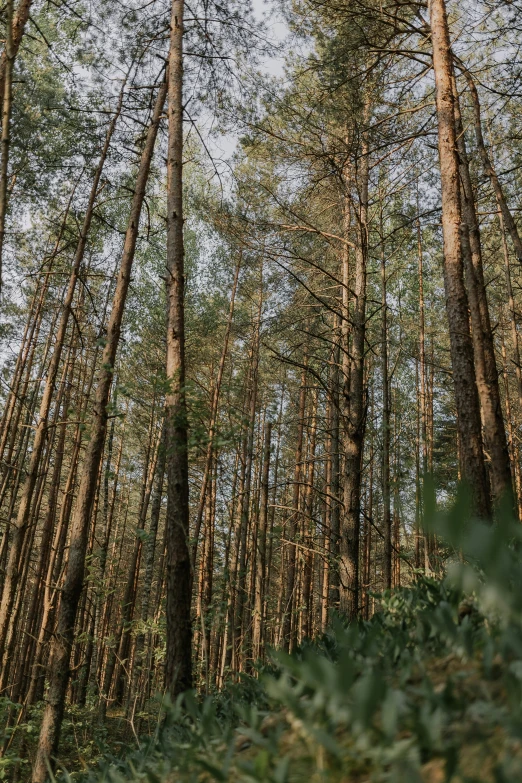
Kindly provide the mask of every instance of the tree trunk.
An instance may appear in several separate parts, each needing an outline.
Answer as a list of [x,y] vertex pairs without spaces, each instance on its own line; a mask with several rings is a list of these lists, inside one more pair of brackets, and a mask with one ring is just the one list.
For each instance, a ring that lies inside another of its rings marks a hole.
[[46,706],[43,717],[37,753],[33,769],[32,783],[44,783],[47,776],[47,764],[53,761],[57,750],[70,671],[70,660],[77,609],[83,585],[89,526],[103,452],[108,416],[108,404],[127,293],[129,285],[139,227],[141,211],[156,138],[166,96],[166,84],[162,84],[159,89],[139,166],[120,266],[107,333],[107,341],[103,352],[94,406],[90,440],[83,461],[80,483],[72,524],[68,562],[58,610],[57,629],[51,652],[50,680]]
[[295,456],[295,469],[292,499],[292,508],[287,531],[288,542],[287,546],[288,558],[285,585],[282,630],[282,643],[286,651],[291,651],[295,645],[296,572],[299,524],[300,516],[300,486],[302,471],[304,421],[306,407],[307,353],[305,353],[301,378],[300,394],[298,408],[297,433]]
[[12,77],[14,61],[13,26],[14,4],[13,0],[7,0],[6,7],[6,38],[5,49],[3,54],[5,62],[4,69],[3,90],[1,94],[3,100],[2,107],[1,161],[0,166],[0,295],[2,291],[3,261],[3,251],[5,232],[5,224],[7,208],[7,190],[11,119],[12,101]]
[[304,490],[303,511],[303,534],[302,539],[305,544],[303,570],[302,614],[304,614],[302,625],[302,631],[303,637],[311,639],[313,635],[314,624],[313,599],[313,584],[315,548],[314,495],[314,484],[317,436],[317,418],[318,396],[317,389],[312,389],[312,399],[311,422],[309,426],[308,461],[307,467],[306,484]]
[[[426,347],[425,324],[424,275],[424,265],[422,235],[420,216],[417,221],[417,243],[418,265],[419,300],[419,381],[418,385],[419,393],[419,410],[420,414],[419,441],[419,448],[422,454],[422,462],[419,466],[417,484],[418,519],[416,548],[415,549],[418,560],[418,567],[420,567],[421,550],[421,542],[424,547],[425,559],[428,551],[427,535],[421,532],[423,525],[423,483],[426,479],[428,472],[428,414],[426,384]],[[417,213],[420,214],[419,195],[417,190]]]
[[166,398],[167,442],[167,601],[166,605],[167,639],[165,670],[165,686],[173,698],[192,687],[192,631],[191,608],[192,570],[189,543],[189,505],[187,416],[185,386],[184,282],[183,205],[183,101],[183,0],[173,0],[171,12],[169,71],[167,176],[167,349],[166,372],[169,386]]
[[[381,252],[381,281],[382,303],[381,346],[382,378],[382,488],[383,512],[384,554],[383,574],[384,578],[384,588],[389,590],[392,586],[392,531],[390,493],[390,394],[388,372],[388,347],[386,263],[384,246],[382,243]],[[381,243],[385,242],[384,237],[381,213]]]
[[475,83],[471,74],[461,61],[457,60],[458,66],[465,78],[472,98],[474,114],[474,126],[476,141],[484,170],[490,180],[498,206],[514,248],[517,259],[522,264],[522,242],[517,227],[506,200],[503,189],[485,145],[482,131],[481,110],[479,95]]
[[84,255],[100,181],[113,133],[122,107],[124,91],[124,84],[120,93],[118,105],[107,132],[104,145],[95,175],[69,281],[68,287],[62,307],[62,314],[48,371],[40,407],[31,456],[16,520],[15,530],[8,563],[0,607],[0,660],[3,654],[9,619],[12,609],[17,581],[19,561],[25,538],[31,511],[31,504],[39,470],[40,461],[44,450],[47,438],[47,422],[53,398],[55,385],[72,308],[75,289]]
[[453,375],[464,476],[471,489],[475,513],[484,518],[490,518],[491,510],[483,455],[480,412],[473,358],[473,349],[469,327],[468,302],[464,285],[460,227],[461,218],[459,174],[452,79],[452,65],[449,32],[444,0],[431,0],[430,11],[436,91],[436,101],[442,193],[442,222],[444,246],[444,278]]
[[[29,18],[32,0],[21,0],[18,6],[13,22],[11,50],[12,60],[16,58],[23,36],[26,24]],[[5,82],[7,78],[8,58],[7,45],[0,58],[0,96],[4,95],[5,89]]]
[[[340,610],[350,616],[355,618],[359,607],[359,553],[362,463],[366,414],[364,383],[366,316],[367,233],[368,189],[369,164],[367,130],[364,130],[358,176],[359,200],[357,219],[358,240],[356,244],[354,278],[354,301],[352,315],[352,340],[350,348],[350,375],[348,389],[349,414],[344,419],[344,512],[342,516],[340,536]],[[365,105],[364,114],[366,123],[369,113],[369,104]]]
[[340,595],[339,564],[340,540],[340,521],[341,509],[340,498],[341,484],[340,455],[340,389],[339,385],[340,341],[337,313],[334,318],[334,342],[331,369],[331,383],[330,390],[331,412],[331,462],[330,495],[329,499],[330,507],[330,534],[329,557],[329,608],[339,610]]
[[[157,538],[166,464],[166,426],[163,422],[160,442],[158,448],[158,453],[156,469],[156,481],[151,502],[151,512],[148,535],[145,548],[145,573],[143,583],[140,618],[144,627],[149,618]],[[143,664],[142,660],[145,636],[145,632],[142,628],[136,639],[135,654],[135,663],[133,671],[133,692],[137,695],[139,686],[141,672]]]
[[453,78],[453,86],[455,106],[455,120],[460,168],[462,216],[463,220],[461,238],[466,283],[470,308],[476,376],[481,409],[485,448],[487,456],[493,500],[498,503],[507,495],[513,497],[509,455],[503,418],[493,335],[484,280],[480,231],[475,206],[475,200],[471,179],[467,152],[456,83]]
[[257,548],[255,590],[253,628],[253,660],[258,660],[262,654],[264,625],[263,621],[264,617],[263,610],[265,598],[266,578],[266,560],[269,490],[269,479],[272,424],[268,421],[265,425],[265,433],[263,455],[263,469],[261,483],[260,510],[260,523],[257,541]]
[[[141,534],[145,527],[158,456],[159,439],[155,434],[155,400],[152,407],[149,431],[148,444],[146,452],[138,517],[138,531],[136,536],[132,555],[128,570],[127,581],[121,609],[120,632],[120,641],[118,653],[118,669],[115,681],[115,690],[114,697],[117,704],[123,704],[125,685],[125,676],[129,674],[129,665],[131,645],[131,629],[135,608],[139,577],[142,550],[143,548]],[[105,692],[108,697],[110,686],[110,682]]]
[[208,443],[205,463],[195,527],[192,555],[193,568],[195,567],[199,535],[204,511],[207,486],[209,480],[215,446],[214,442],[217,420],[219,399],[226,360],[228,352],[228,347],[233,319],[236,293],[242,260],[242,252],[241,250],[235,272],[229,306],[229,310],[218,371],[214,387],[212,398],[208,437]]
[[241,495],[240,508],[239,540],[234,628],[235,664],[237,670],[243,656],[247,651],[247,640],[245,611],[247,604],[247,569],[248,537],[250,522],[252,470],[254,451],[254,441],[258,395],[258,374],[260,331],[260,326],[263,298],[261,290],[259,301],[252,342],[250,376],[250,385],[248,403],[248,427],[244,445],[243,461],[244,473],[244,484]]
[[[522,411],[522,372],[520,350],[516,311],[511,276],[510,264],[504,224],[501,212],[499,210],[499,220],[501,232],[506,284],[506,289],[508,297],[509,319],[511,332],[513,356],[512,360],[515,370],[516,384],[519,412]],[[520,466],[517,459],[515,466],[515,477],[517,477],[517,484],[518,512],[519,518],[522,522],[522,489],[520,485]],[[513,452],[518,453],[518,439],[516,439],[516,447]],[[506,384],[506,394],[508,393]]]
[[522,486],[520,464],[519,446],[515,438],[512,416],[511,403],[507,357],[504,336],[503,332],[501,332],[501,351],[503,363],[503,372],[505,392],[506,419],[508,431],[508,444],[510,451],[511,462],[513,469],[513,481],[516,493],[518,518],[522,519],[520,504]]

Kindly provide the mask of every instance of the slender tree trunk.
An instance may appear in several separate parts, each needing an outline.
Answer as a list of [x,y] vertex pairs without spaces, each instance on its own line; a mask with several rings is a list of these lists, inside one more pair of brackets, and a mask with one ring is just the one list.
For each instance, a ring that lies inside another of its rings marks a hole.
[[185,385],[184,286],[183,203],[183,101],[183,22],[184,0],[172,0],[169,68],[167,182],[167,375],[169,387],[166,399],[167,441],[167,602],[166,606],[167,628],[167,644],[165,670],[165,685],[172,697],[192,687],[192,631],[191,608],[192,574],[189,531],[188,442]]
[[[375,456],[374,443],[374,435],[372,429],[369,450],[368,492],[368,497],[365,522],[363,562],[363,583],[365,592],[363,609],[364,619],[368,620],[370,615],[371,564],[372,546],[372,536],[373,514],[374,502],[373,498],[374,486],[374,460]],[[370,421],[373,421],[374,400],[372,392],[370,403]]]
[[48,370],[33,442],[33,447],[16,520],[14,535],[7,568],[0,607],[0,659],[3,654],[9,619],[12,609],[16,588],[20,554],[23,547],[31,511],[31,504],[39,470],[40,461],[44,450],[47,438],[47,422],[53,398],[55,385],[72,308],[76,285],[83,260],[88,236],[91,224],[101,176],[117,121],[122,108],[124,89],[123,85],[120,94],[118,105],[107,132],[105,141],[92,186],[82,229],[65,298],[62,307],[62,314],[56,337],[54,349]]
[[[274,462],[273,475],[273,487],[271,497],[271,506],[269,515],[268,530],[268,547],[265,590],[267,596],[271,596],[272,576],[274,557],[274,529],[276,509],[276,503],[278,495],[278,481],[280,473],[280,463],[282,432],[282,424],[286,385],[286,372],[282,384],[277,426],[277,437]],[[265,643],[268,636],[267,630],[269,616],[268,609],[268,603],[266,600],[263,609],[263,624]]]
[[[133,554],[129,566],[125,591],[121,609],[120,632],[120,642],[118,654],[118,671],[116,676],[114,697],[117,704],[123,704],[125,685],[125,680],[129,678],[130,667],[129,667],[131,648],[131,629],[135,608],[139,578],[142,550],[143,550],[141,533],[145,528],[158,457],[158,449],[160,440],[156,433],[156,407],[154,398],[151,413],[148,441],[146,452],[138,517],[138,529],[134,545]],[[106,688],[106,695],[110,689]]]
[[[392,555],[392,588],[400,587],[400,565],[401,561],[400,554],[400,497],[399,493],[400,487],[400,477],[401,473],[400,464],[400,446],[401,440],[400,411],[398,407],[397,394],[395,394],[394,415],[394,432],[393,436],[394,450],[394,466],[393,497],[393,517],[392,528],[393,532]],[[391,393],[393,396],[393,389]]]
[[282,630],[282,642],[285,650],[290,651],[294,648],[296,634],[295,629],[296,587],[297,583],[296,575],[298,540],[298,532],[300,528],[300,488],[302,469],[304,420],[306,407],[307,360],[307,352],[304,357],[298,410],[297,433],[295,456],[295,469],[292,499],[292,509],[287,530],[288,543],[286,548],[288,553],[285,584]]
[[[367,130],[365,129],[359,163],[358,186],[360,195],[357,218],[358,239],[355,252],[354,287],[354,300],[352,316],[352,340],[350,348],[350,376],[348,389],[349,401],[349,415],[344,421],[344,512],[342,516],[340,536],[340,610],[354,618],[359,610],[359,554],[362,464],[366,414],[364,378],[366,324],[366,301],[368,194],[369,163]],[[369,105],[367,102],[364,112],[366,122],[369,115]]]
[[260,524],[258,533],[257,548],[255,589],[253,631],[253,657],[256,661],[261,657],[263,644],[263,610],[265,598],[266,578],[266,560],[269,490],[270,453],[271,449],[271,437],[272,425],[268,421],[265,425],[265,433],[263,455],[263,470],[261,482],[260,511]]
[[457,62],[458,66],[465,78],[472,98],[474,117],[474,127],[477,146],[484,170],[491,183],[499,209],[512,242],[517,260],[522,264],[522,242],[518,229],[508,205],[503,189],[487,150],[482,131],[481,109],[479,95],[472,75],[459,59]]
[[[522,371],[519,338],[517,326],[517,320],[511,275],[510,263],[504,223],[502,214],[499,210],[499,220],[501,233],[504,262],[506,286],[506,290],[508,297],[509,318],[511,333],[513,356],[512,361],[514,365],[516,381],[516,385],[518,404],[518,410],[522,412]],[[517,478],[518,515],[520,520],[522,520],[522,491],[519,478]],[[519,476],[520,472],[520,466],[517,459],[515,466],[515,477]],[[516,447],[512,453],[518,453],[518,438],[515,437]],[[506,384],[506,394],[508,388]]]
[[460,200],[459,169],[452,84],[452,62],[445,0],[431,0],[430,11],[435,79],[442,195],[442,221],[444,245],[444,278],[454,385],[457,411],[457,419],[461,445],[464,476],[471,489],[475,511],[483,518],[491,517],[491,510],[482,445],[480,410],[473,359],[473,349],[469,327],[468,302],[464,285],[460,227],[462,222]]
[[219,400],[224,370],[228,351],[228,347],[233,319],[236,293],[242,260],[242,251],[240,251],[239,257],[234,276],[227,321],[220,360],[212,397],[211,412],[209,426],[207,451],[196,519],[192,557],[193,567],[195,567],[198,542],[205,504],[207,486],[210,475],[215,446],[214,442],[218,413]]
[[[324,482],[323,544],[323,558],[321,582],[320,611],[320,623],[321,633],[325,632],[328,626],[331,544],[331,523],[333,503],[332,492],[332,402],[331,385],[326,404],[326,428],[325,451]],[[329,380],[332,381],[332,367],[330,364],[329,373]]]
[[331,496],[329,500],[331,504],[330,519],[329,573],[330,577],[329,602],[330,608],[338,610],[340,601],[339,557],[340,547],[340,519],[341,513],[340,494],[341,490],[340,445],[340,373],[339,369],[340,359],[340,349],[338,319],[337,314],[334,318],[334,341],[332,363],[331,385],[330,389],[331,409]]
[[[145,572],[143,583],[140,618],[144,627],[149,619],[156,546],[164,482],[166,462],[166,426],[163,422],[160,442],[158,448],[158,454],[156,470],[156,481],[151,503],[151,512],[148,535],[145,550]],[[142,629],[136,638],[135,655],[135,663],[133,671],[133,684],[132,691],[137,695],[143,663],[143,653],[145,637],[145,633]]]
[[14,4],[13,0],[7,0],[6,7],[6,41],[4,53],[5,64],[4,69],[3,90],[1,94],[3,100],[2,107],[1,161],[0,166],[0,294],[2,290],[3,274],[3,255],[8,192],[7,184],[8,180],[8,172],[10,141],[12,98],[12,77],[14,61],[13,28]]
[[503,364],[503,372],[505,392],[506,419],[508,430],[508,444],[510,451],[511,463],[513,471],[513,481],[516,493],[519,520],[522,519],[521,508],[522,486],[519,447],[516,441],[515,436],[512,417],[511,402],[507,356],[504,335],[501,331],[501,349]]
[[75,510],[73,516],[67,569],[59,603],[56,635],[51,649],[50,680],[46,706],[43,717],[37,753],[33,769],[32,783],[44,783],[47,776],[47,765],[54,757],[57,750],[70,671],[70,659],[77,609],[83,585],[88,534],[105,439],[108,416],[108,404],[127,293],[138,234],[141,211],[156,138],[166,96],[166,83],[159,88],[138,171],[120,267],[107,332],[107,341],[103,352],[94,407],[90,441],[85,453]]
[[205,680],[206,693],[208,694],[210,687],[210,663],[212,630],[210,612],[212,602],[215,537],[215,515],[217,455],[214,455],[209,482],[209,491],[207,495],[205,515],[205,523],[203,545],[201,554],[197,592],[197,601],[196,614],[200,627],[198,638],[198,655],[203,663]]
[[[234,628],[235,659],[236,669],[248,649],[246,628],[247,624],[245,615],[247,604],[247,570],[248,538],[250,522],[252,479],[252,469],[254,453],[254,442],[258,396],[258,375],[260,330],[263,296],[261,290],[252,343],[250,375],[250,386],[248,402],[248,427],[244,447],[243,461],[244,469],[244,485],[242,489],[240,508],[239,549],[237,574]],[[261,284],[263,278],[261,269]]]
[[[382,317],[381,332],[382,391],[382,486],[383,514],[384,554],[383,572],[385,589],[392,589],[392,534],[390,492],[390,394],[388,372],[388,338],[387,315],[387,293],[386,264],[384,246],[382,246],[381,265]],[[384,240],[381,213],[381,244]]]
[[416,569],[421,569],[422,529],[422,496],[421,457],[421,403],[419,361],[416,361],[416,393],[417,391],[416,420],[415,455],[415,474],[416,478],[415,497],[414,560],[414,565]]
[[[12,62],[16,58],[24,34],[25,26],[29,18],[32,0],[21,0],[18,6],[13,22],[11,37],[11,52]],[[6,46],[0,58],[0,96],[4,95],[5,89],[5,83],[7,79],[8,61],[8,50]]]
[[[418,496],[418,541],[416,547],[418,554],[420,568],[420,556],[421,534],[426,558],[428,549],[427,535],[420,533],[423,526],[423,483],[428,473],[428,417],[426,383],[426,346],[425,323],[424,278],[424,267],[422,233],[420,216],[417,220],[418,281],[419,287],[419,382],[420,436],[422,457],[421,470],[419,468],[418,486],[417,490]],[[420,214],[419,195],[417,190],[417,213]]]
[[315,461],[316,457],[318,392],[315,388],[312,392],[312,404],[310,430],[309,435],[307,472],[303,506],[303,540],[305,544],[303,570],[302,614],[304,614],[302,626],[303,637],[311,639],[313,632],[313,582],[315,551],[314,493]]
[[453,78],[456,130],[460,169],[462,216],[463,220],[461,236],[462,251],[471,317],[473,345],[478,392],[481,407],[485,449],[487,456],[493,499],[497,504],[508,494],[512,496],[512,485],[509,455],[502,411],[494,343],[484,279],[480,231],[477,217],[459,101],[456,83]]
[[[99,555],[99,568],[101,589],[99,593],[97,613],[97,679],[103,690],[103,668],[105,632],[108,624],[112,605],[112,595],[106,584],[110,584],[111,573],[106,579],[107,561],[112,530],[115,517],[115,513],[126,429],[127,413],[126,409],[123,421],[123,425],[120,435],[120,440],[114,468],[112,493],[109,501],[109,480],[116,418],[112,420],[108,441],[106,463],[103,478],[104,493],[103,502],[104,530]],[[103,694],[99,705],[102,718],[104,713]],[[116,403],[117,395],[115,390],[113,402]],[[117,541],[117,533],[114,540]]]

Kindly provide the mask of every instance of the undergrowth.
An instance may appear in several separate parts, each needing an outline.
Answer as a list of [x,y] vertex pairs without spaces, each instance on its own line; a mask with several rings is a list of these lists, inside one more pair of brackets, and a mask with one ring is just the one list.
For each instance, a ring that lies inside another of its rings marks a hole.
[[177,781],[233,781],[277,783],[308,781],[426,783],[460,782],[513,783],[522,779],[522,527],[505,511],[493,526],[471,520],[463,497],[449,513],[429,512],[430,525],[445,541],[446,577],[440,580],[419,574],[412,585],[382,596],[382,610],[370,620],[349,624],[338,617],[323,637],[300,647],[292,656],[274,651],[269,665],[259,672],[259,678],[248,677],[203,701],[190,692],[173,703],[162,702],[153,736],[131,740],[115,751],[108,727],[97,741],[102,759],[85,771],[56,773],[58,779],[89,783],[173,783]]

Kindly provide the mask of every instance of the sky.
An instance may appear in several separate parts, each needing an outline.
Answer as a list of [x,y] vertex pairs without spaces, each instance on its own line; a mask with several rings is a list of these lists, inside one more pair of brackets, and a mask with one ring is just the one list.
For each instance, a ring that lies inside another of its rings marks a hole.
[[[253,10],[256,17],[259,21],[266,19],[268,36],[278,42],[283,41],[288,32],[287,27],[275,9],[275,3],[270,0],[252,0]],[[263,70],[270,74],[278,76],[282,74],[283,70],[283,62],[282,58],[266,58],[263,63]]]
[[[252,0],[253,11],[258,21],[265,21],[267,38],[277,44],[285,39],[288,34],[288,28],[275,9],[276,3],[272,0]],[[213,165],[223,175],[222,183],[227,189],[227,173],[229,173],[228,163],[237,148],[238,139],[236,133],[226,133],[217,138],[213,136],[206,139],[206,143],[213,160]],[[262,59],[259,67],[261,71],[269,75],[282,76],[284,69],[284,61],[282,56],[276,57],[266,57]],[[210,115],[207,119],[209,125],[214,124]]]

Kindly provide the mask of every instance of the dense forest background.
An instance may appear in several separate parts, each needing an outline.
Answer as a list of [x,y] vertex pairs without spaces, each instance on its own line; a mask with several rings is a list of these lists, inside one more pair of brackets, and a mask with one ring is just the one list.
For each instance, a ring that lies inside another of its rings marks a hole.
[[[509,604],[517,571],[504,529],[522,516],[522,367],[520,358],[522,89],[520,0],[282,0],[267,6],[247,1],[6,0],[1,10],[0,333],[0,777],[43,783],[65,767],[76,775],[103,756],[142,743],[175,725],[187,765],[192,758],[179,726],[202,725],[197,701],[210,696],[222,726],[229,703],[263,702],[255,684],[266,667],[289,667],[273,694],[287,693],[284,710],[306,726],[292,682],[329,690],[324,702],[363,676],[380,628],[379,659],[399,660],[399,614],[418,629],[408,595],[426,607],[450,605],[456,635],[473,614],[442,580],[451,556],[476,558]],[[292,667],[312,640],[333,638],[353,661],[353,675],[306,675]],[[194,751],[210,779],[288,780],[299,764],[284,765],[260,740],[265,755],[246,774],[211,765],[209,747]],[[444,777],[415,777],[431,757],[423,744],[394,780],[455,780],[448,755]],[[328,728],[324,736],[304,731],[305,743],[319,743],[314,770],[328,770]],[[187,777],[138,777],[138,761],[120,780],[203,780],[190,770]],[[463,517],[483,520],[475,538],[455,534]],[[388,780],[396,757],[370,759]],[[446,626],[437,613],[433,633],[414,640],[421,649]],[[351,777],[316,779],[367,780],[362,754]],[[433,504],[448,511],[459,497],[458,513],[436,516]],[[366,693],[386,693],[382,680]]]

